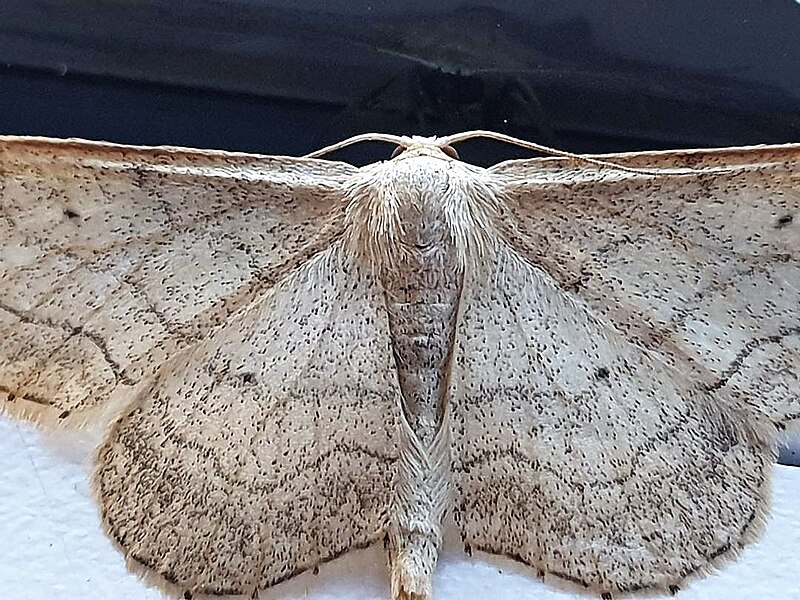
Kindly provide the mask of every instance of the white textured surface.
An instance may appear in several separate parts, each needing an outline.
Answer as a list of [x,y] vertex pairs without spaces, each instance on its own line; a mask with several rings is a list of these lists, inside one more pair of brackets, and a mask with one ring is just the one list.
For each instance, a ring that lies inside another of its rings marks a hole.
[[[36,433],[28,426],[0,417],[0,597],[4,600],[69,600],[74,599],[157,600],[163,597],[127,572],[124,561],[101,531],[98,515],[88,488],[88,460],[94,440],[88,435]],[[778,466],[775,473],[773,510],[764,537],[715,576],[693,582],[676,597],[680,600],[751,600],[800,600],[800,468]],[[455,543],[450,541],[444,551],[434,583],[435,600],[460,600],[467,598],[562,600],[591,597],[557,589],[539,582],[529,568],[507,560],[480,554],[469,560]],[[363,600],[388,599],[388,586],[381,547],[353,553],[322,567],[318,576],[307,573],[261,595],[264,600]]]

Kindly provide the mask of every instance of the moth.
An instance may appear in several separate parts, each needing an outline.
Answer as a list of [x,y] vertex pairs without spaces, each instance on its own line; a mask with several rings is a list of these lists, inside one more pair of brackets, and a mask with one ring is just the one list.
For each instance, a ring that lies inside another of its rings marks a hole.
[[453,144],[488,132],[472,132],[439,138],[362,135],[344,143],[376,138],[397,145],[394,158],[360,168],[336,161],[22,137],[0,137],[0,405],[5,413],[51,427],[105,426],[92,481],[105,530],[135,569],[177,596],[253,594],[360,546],[385,544],[393,600],[428,600],[446,518],[452,518],[466,549],[511,556],[552,580],[564,580],[606,599],[621,592],[677,591],[688,577],[712,571],[758,536],[768,512],[770,475],[779,436],[800,423],[800,145],[509,160],[485,170],[459,161]]

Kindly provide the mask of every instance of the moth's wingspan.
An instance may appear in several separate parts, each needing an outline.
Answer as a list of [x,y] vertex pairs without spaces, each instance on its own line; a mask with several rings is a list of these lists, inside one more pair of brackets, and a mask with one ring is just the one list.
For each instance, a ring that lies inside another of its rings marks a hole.
[[0,354],[0,409],[44,421],[73,413],[67,421],[80,422],[88,417],[89,409],[106,405],[111,399],[128,397],[132,388],[178,350],[192,344],[317,251],[328,246],[342,228],[341,186],[355,169],[340,163],[170,148],[140,148],[88,142],[0,136]]
[[484,266],[465,274],[450,380],[450,393],[454,451],[455,520],[468,547],[513,556],[547,574],[574,581],[598,592],[631,591],[646,588],[668,589],[693,572],[708,569],[718,557],[733,555],[758,533],[766,507],[773,454],[768,424],[748,420],[750,412],[707,392],[676,365],[668,365],[656,354],[634,344],[580,301],[566,295],[546,272],[526,262],[512,249],[499,245]]
[[682,368],[691,367],[709,389],[740,398],[780,427],[800,422],[800,145],[720,150],[610,155],[603,158],[623,165],[646,168],[691,167],[701,171],[695,174],[650,176],[587,165],[575,169],[561,160],[514,161],[497,166],[489,172],[501,179],[511,215],[505,237],[529,260],[547,270],[567,290],[580,297],[618,328]]
[[348,265],[338,244],[311,261],[206,340],[158,373],[156,382],[114,426],[100,451],[94,483],[107,531],[131,560],[185,590],[215,594],[251,593],[383,536],[393,501],[400,393],[391,349],[384,301],[370,275]]

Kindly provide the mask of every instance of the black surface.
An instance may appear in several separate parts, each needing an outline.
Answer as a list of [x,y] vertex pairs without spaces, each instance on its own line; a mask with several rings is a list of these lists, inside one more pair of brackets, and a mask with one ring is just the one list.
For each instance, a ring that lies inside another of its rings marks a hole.
[[[711,2],[491,2],[475,5],[446,2],[274,2],[197,0],[191,3],[152,1],[3,0],[0,15],[0,132],[82,137],[143,144],[164,143],[280,154],[300,154],[353,134],[372,130],[392,133],[443,134],[475,128],[491,129],[580,152],[736,145],[800,141],[800,5],[786,0]],[[482,146],[479,162],[520,154],[505,147]],[[359,162],[385,155],[386,149],[362,149],[343,155]]]

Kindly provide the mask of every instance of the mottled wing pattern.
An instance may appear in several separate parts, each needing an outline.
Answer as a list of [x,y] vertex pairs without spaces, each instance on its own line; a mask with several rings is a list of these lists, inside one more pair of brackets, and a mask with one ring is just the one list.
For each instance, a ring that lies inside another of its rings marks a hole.
[[163,367],[155,382],[112,429],[99,454],[95,485],[106,529],[135,565],[142,565],[183,590],[214,594],[251,593],[383,536],[392,508],[401,396],[393,360],[384,300],[371,275],[358,269],[338,244],[317,256],[205,340]]
[[506,237],[531,262],[544,268],[566,290],[585,300],[595,312],[611,321],[617,329],[703,382],[710,389],[739,398],[782,428],[800,419],[800,145],[782,147],[610,155],[605,159],[632,167],[651,168],[692,167],[696,174],[651,176],[592,166],[569,167],[563,160],[509,161],[489,171],[504,180],[502,187],[515,228]]
[[191,345],[320,249],[328,247],[342,230],[343,210],[341,185],[356,169],[340,163],[169,148],[142,148],[78,141],[0,137],[0,371],[0,409],[39,420],[81,423],[89,418],[89,411],[129,399],[132,390],[177,351]]
[[511,555],[549,574],[604,592],[669,587],[735,553],[757,533],[766,508],[775,431],[795,420],[798,412],[800,292],[797,173],[797,147],[767,151],[728,151],[605,157],[635,167],[690,166],[717,172],[656,177],[591,166],[576,168],[561,160],[515,161],[488,170],[502,197],[496,224],[501,236],[486,262],[466,271],[454,352],[451,388],[454,431],[455,517],[467,545],[491,552]]
[[544,573],[577,583],[599,593],[677,586],[686,575],[708,568],[717,556],[733,554],[758,532],[767,503],[770,463],[775,459],[766,432],[749,422],[743,409],[707,391],[657,354],[637,345],[514,250],[499,244],[488,265],[489,273],[478,270],[466,272],[451,375],[455,518],[467,547],[515,557]]

